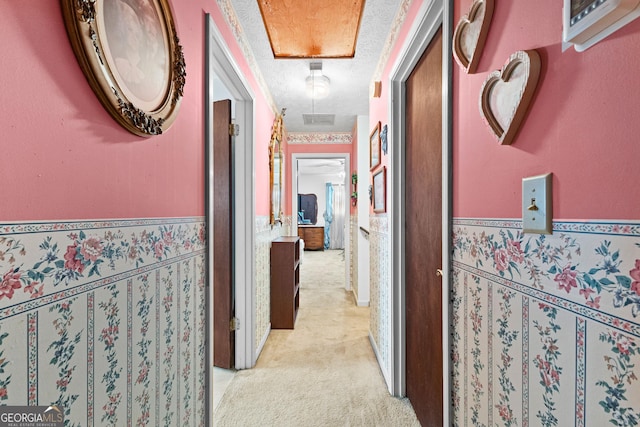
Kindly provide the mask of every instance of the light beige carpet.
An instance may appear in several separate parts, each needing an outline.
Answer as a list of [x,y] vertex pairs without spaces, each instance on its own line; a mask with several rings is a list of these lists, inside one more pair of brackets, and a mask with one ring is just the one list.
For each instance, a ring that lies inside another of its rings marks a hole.
[[344,261],[342,251],[333,250],[321,252],[305,251],[301,268],[300,308],[294,330],[272,330],[255,368],[238,372],[230,384],[214,416],[214,427],[234,426],[250,427],[257,426],[420,426],[407,400],[390,397],[368,339],[369,319],[369,308],[354,306],[352,295],[344,290]]

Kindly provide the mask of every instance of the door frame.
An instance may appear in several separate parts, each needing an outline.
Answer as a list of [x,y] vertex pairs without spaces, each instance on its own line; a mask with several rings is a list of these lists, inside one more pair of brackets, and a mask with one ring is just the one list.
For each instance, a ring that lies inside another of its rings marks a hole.
[[292,214],[291,231],[292,235],[298,235],[297,211],[296,212],[298,187],[297,179],[298,175],[298,169],[297,160],[302,159],[343,159],[345,176],[344,180],[345,190],[345,246],[344,250],[345,256],[345,290],[350,291],[351,287],[350,262],[351,256],[351,251],[350,236],[351,232],[350,213],[350,192],[351,178],[350,169],[351,165],[349,153],[291,153],[291,186],[292,190],[291,195],[291,208]]
[[442,281],[443,401],[443,425],[449,425],[451,404],[450,399],[449,335],[450,313],[449,295],[450,289],[452,198],[451,176],[452,144],[452,53],[451,48],[453,1],[449,0],[439,2],[433,0],[422,4],[399,55],[390,73],[389,85],[391,94],[389,101],[391,140],[399,143],[390,144],[389,159],[391,166],[390,195],[391,199],[390,222],[390,242],[392,286],[391,307],[392,349],[391,353],[392,365],[390,392],[397,396],[406,396],[406,334],[405,301],[406,295],[404,218],[406,214],[405,199],[405,156],[404,143],[406,131],[405,124],[406,95],[405,83],[439,28],[442,24],[443,51],[442,66],[442,109],[442,238],[443,276]]
[[[235,369],[244,369],[254,367],[257,358],[254,349],[255,311],[254,303],[255,287],[255,186],[253,173],[255,169],[254,146],[254,94],[227,46],[222,35],[216,27],[210,14],[206,13],[205,18],[205,104],[204,108],[205,152],[205,220],[207,224],[207,237],[209,242],[213,240],[212,224],[214,215],[212,202],[213,186],[210,170],[212,164],[213,122],[212,104],[214,100],[214,78],[219,79],[233,97],[235,117],[234,121],[240,128],[239,134],[235,136],[232,149],[233,163],[233,191],[232,200],[234,213],[233,258],[233,274],[235,286],[235,316],[239,321],[240,327],[236,332]],[[209,246],[207,252],[207,272],[208,306],[206,324],[210,328],[208,332],[209,344],[207,367],[212,369],[213,351],[213,329],[210,324],[214,307],[213,294],[211,255]]]

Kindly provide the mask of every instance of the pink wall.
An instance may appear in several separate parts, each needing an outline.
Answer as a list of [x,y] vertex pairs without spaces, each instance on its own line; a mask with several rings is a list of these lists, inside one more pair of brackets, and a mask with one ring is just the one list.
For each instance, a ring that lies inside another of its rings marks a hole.
[[[286,170],[285,175],[286,180],[285,187],[285,195],[284,208],[285,215],[291,215],[292,213],[291,199],[292,189],[292,155],[301,153],[305,154],[326,153],[351,153],[353,144],[287,144],[285,162],[285,166]],[[352,157],[351,160],[351,171],[353,171],[354,165]]]
[[[563,53],[560,47],[562,2],[548,0],[544,2],[497,2],[485,49],[476,74],[467,75],[454,63],[454,217],[517,218],[521,216],[521,181],[523,177],[553,172],[554,219],[638,219],[640,212],[640,169],[636,166],[640,155],[640,146],[637,142],[640,126],[637,116],[640,93],[640,57],[637,53],[640,42],[640,20],[635,21],[612,36],[584,52],[578,53],[572,48]],[[487,74],[501,67],[512,52],[536,48],[542,57],[542,70],[537,92],[518,136],[511,146],[499,146],[480,117],[478,103],[480,88]],[[470,1],[456,0],[454,22],[469,10]]]
[[[639,218],[640,176],[637,160],[640,156],[640,145],[635,142],[640,131],[640,121],[636,119],[640,94],[640,80],[636,79],[640,66],[640,57],[636,54],[640,41],[640,20],[635,21],[597,45],[579,54],[574,48],[561,52],[562,2],[547,0],[542,4],[534,2],[509,2],[496,4],[492,23],[477,73],[468,76],[453,62],[453,116],[454,160],[453,197],[454,217],[519,218],[521,214],[521,181],[523,177],[553,172],[554,219],[635,219]],[[478,105],[480,88],[488,73],[502,66],[512,52],[527,49],[538,49],[543,63],[539,85],[528,115],[521,127],[520,133],[511,146],[499,146],[480,116]],[[384,124],[388,122],[389,74],[421,2],[413,1],[383,73],[382,97],[370,99],[370,127],[379,120]],[[469,10],[471,0],[455,0],[454,23]],[[388,163],[384,155],[381,163]]]
[[[4,17],[0,30],[0,48],[3,53],[0,81],[3,102],[0,118],[0,141],[4,162],[1,172],[0,199],[4,200],[0,219],[5,220],[68,219],[183,216],[204,215],[204,134],[203,130],[204,48],[204,12],[211,11],[239,64],[245,72],[256,96],[256,185],[260,187],[267,163],[265,152],[273,116],[222,18],[215,2],[195,0],[188,2],[173,2],[174,15],[187,66],[187,78],[179,116],[165,135],[149,138],[137,137],[124,129],[105,111],[89,86],[73,53],[64,28],[59,2],[0,2],[0,16]],[[257,207],[268,214],[268,203],[259,198]]]
[[[380,97],[376,98],[370,98],[369,103],[369,132],[370,134],[374,127],[380,120],[382,128],[385,124],[389,125],[389,96],[390,94],[389,81],[394,64],[400,54],[407,37],[412,24],[423,2],[421,1],[412,1],[407,12],[406,18],[403,24],[398,30],[398,36],[391,50],[389,57],[382,74],[381,79],[382,84]],[[368,186],[372,184],[373,173],[369,171],[367,180],[365,173],[360,176],[361,186],[361,191],[368,191]],[[388,167],[388,155],[381,154],[381,166]],[[373,213],[373,207],[370,205],[370,215],[378,215]],[[387,169],[387,181],[391,172]],[[389,138],[389,144],[393,143]]]
[[[390,93],[388,84],[391,65],[388,63],[383,74],[381,96],[378,98],[370,98],[369,103],[370,107],[369,124],[369,128],[367,131],[367,138],[369,138],[371,133],[379,121],[382,128],[385,124],[389,125],[389,116],[388,112],[389,98]],[[373,184],[373,171],[367,170],[359,174],[359,182],[360,191],[368,192],[369,186]],[[389,160],[387,155],[381,152],[381,167],[388,167]],[[400,43],[396,43],[391,57],[395,58],[398,54]],[[381,215],[373,212],[373,207],[371,203],[369,206],[369,215]],[[387,169],[387,180],[389,180],[390,171]],[[420,2],[414,1],[412,6]],[[401,37],[406,36],[404,33]]]

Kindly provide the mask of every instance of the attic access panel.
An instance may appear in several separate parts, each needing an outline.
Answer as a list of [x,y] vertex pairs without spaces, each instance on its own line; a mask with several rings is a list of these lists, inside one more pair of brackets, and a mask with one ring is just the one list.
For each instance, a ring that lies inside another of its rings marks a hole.
[[275,58],[353,58],[361,19],[364,7],[364,0],[303,0],[257,0],[271,46]]

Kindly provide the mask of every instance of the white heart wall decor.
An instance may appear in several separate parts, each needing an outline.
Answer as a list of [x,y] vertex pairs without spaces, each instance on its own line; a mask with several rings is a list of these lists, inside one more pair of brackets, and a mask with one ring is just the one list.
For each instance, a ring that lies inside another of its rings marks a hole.
[[456,61],[465,72],[470,74],[474,73],[476,69],[481,56],[489,29],[494,9],[494,0],[475,0],[472,4],[468,14],[461,17],[454,31],[453,40],[453,54]]
[[481,115],[501,144],[506,145],[511,144],[518,131],[520,125],[526,114],[538,82],[541,65],[540,56],[536,50],[516,51],[511,55],[501,70],[495,70],[487,76],[481,88],[479,103]]

